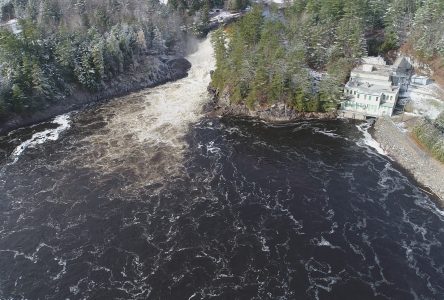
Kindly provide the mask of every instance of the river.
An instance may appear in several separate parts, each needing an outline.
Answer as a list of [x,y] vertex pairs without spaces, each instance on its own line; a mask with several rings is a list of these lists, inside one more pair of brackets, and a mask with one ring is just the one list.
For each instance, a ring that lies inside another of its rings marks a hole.
[[44,123],[14,131],[0,138],[0,299],[444,299],[444,214],[429,195],[422,190],[373,144],[364,124],[342,121],[307,121],[272,125],[250,119],[205,117],[201,111],[208,98],[206,88],[210,79],[209,71],[214,64],[210,42],[206,39],[189,59],[193,65],[188,77],[179,81],[85,108]]

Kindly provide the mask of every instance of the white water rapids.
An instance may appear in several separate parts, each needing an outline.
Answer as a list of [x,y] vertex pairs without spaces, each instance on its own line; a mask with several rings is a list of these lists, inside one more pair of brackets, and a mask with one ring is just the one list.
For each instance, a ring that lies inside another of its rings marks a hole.
[[15,149],[10,156],[11,160],[10,164],[16,163],[23,152],[29,147],[33,147],[37,145],[42,144],[49,140],[50,141],[56,141],[59,137],[60,133],[70,128],[70,118],[69,114],[65,114],[56,117],[51,123],[56,124],[59,126],[53,129],[47,129],[43,131],[34,133],[31,138],[23,142],[18,146]]
[[[177,173],[183,164],[183,152],[187,146],[183,139],[188,131],[190,125],[197,122],[202,115],[202,107],[208,99],[207,87],[211,79],[210,72],[214,67],[215,63],[212,46],[209,38],[199,43],[196,52],[186,58],[193,64],[188,77],[180,80],[113,100],[89,111],[83,112],[88,115],[98,116],[96,122],[83,125],[81,113],[74,124],[85,132],[89,131],[75,148],[74,154],[67,158],[66,162],[77,161],[79,165],[87,166],[101,174],[120,173],[128,172],[145,183],[159,180]],[[71,127],[71,117],[69,113],[55,118],[52,123],[59,125],[57,128],[44,130],[36,133],[29,139],[21,143],[10,156],[12,164],[16,163],[19,158],[28,147],[33,147],[48,141],[56,141],[61,133]],[[368,132],[369,124],[365,123],[356,126],[364,137],[357,142],[359,146],[374,148],[380,155],[387,156],[385,152]],[[320,132],[329,135],[337,135],[333,133]]]
[[121,173],[128,172],[140,179],[145,183],[158,180],[177,172],[183,164],[183,150],[187,147],[183,139],[188,130],[190,124],[197,121],[202,115],[202,106],[208,99],[207,87],[210,81],[210,71],[214,65],[213,51],[209,38],[198,44],[198,50],[187,58],[192,64],[188,77],[180,80],[111,101],[92,112],[105,118],[96,121],[100,129],[93,131],[82,140],[82,146],[74,157],[84,166],[88,166],[103,174],[108,174],[117,171]]

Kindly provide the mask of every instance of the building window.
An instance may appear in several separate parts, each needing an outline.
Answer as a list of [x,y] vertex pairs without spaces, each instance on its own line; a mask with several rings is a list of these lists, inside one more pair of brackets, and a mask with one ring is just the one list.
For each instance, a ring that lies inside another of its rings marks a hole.
[[358,94],[357,96],[358,100],[360,98],[360,94]]
[[370,95],[369,98],[370,101],[372,99]]
[[357,93],[355,89],[354,94],[355,96]]
[[364,100],[367,100],[367,95],[364,95]]
[[393,100],[393,96],[390,96],[390,100]]
[[380,100],[379,99],[379,97],[376,97],[376,101]]

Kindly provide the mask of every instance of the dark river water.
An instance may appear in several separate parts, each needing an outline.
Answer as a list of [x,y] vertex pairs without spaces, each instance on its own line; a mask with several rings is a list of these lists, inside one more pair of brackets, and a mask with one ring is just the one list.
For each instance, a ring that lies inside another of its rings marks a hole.
[[[269,125],[254,120],[205,118],[200,113],[209,73],[191,58],[194,67],[188,79],[89,108],[34,127],[21,129],[0,138],[0,299],[444,299],[444,214],[424,192],[389,159],[367,145],[370,140],[363,133],[364,125],[345,121],[320,122],[316,121]],[[208,42],[204,42],[200,51],[209,51]]]

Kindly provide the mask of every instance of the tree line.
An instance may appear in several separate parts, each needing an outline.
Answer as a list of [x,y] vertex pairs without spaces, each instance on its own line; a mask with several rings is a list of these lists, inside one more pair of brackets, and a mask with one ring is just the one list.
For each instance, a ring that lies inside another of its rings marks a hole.
[[[437,0],[301,0],[284,9],[257,6],[241,20],[225,30],[218,30],[213,36],[213,44],[216,52],[217,68],[213,75],[212,85],[216,90],[229,96],[231,103],[244,103],[252,108],[258,105],[269,105],[279,101],[299,111],[325,111],[335,108],[342,93],[342,87],[348,78],[349,72],[365,55],[384,55],[406,43],[411,43],[417,56],[432,57],[444,57],[444,39],[442,35],[444,28],[444,1]],[[322,71],[326,74],[320,82],[313,79],[312,70]]]
[[5,118],[12,114],[18,114],[41,110],[61,101],[76,89],[82,89],[92,92],[100,91],[106,82],[143,62],[145,56],[159,56],[167,54],[184,54],[186,30],[185,21],[179,12],[154,0],[140,1],[134,0],[13,0],[2,8],[2,18],[4,22],[13,17],[18,17],[18,31],[14,32],[5,26],[0,28],[0,117]]

